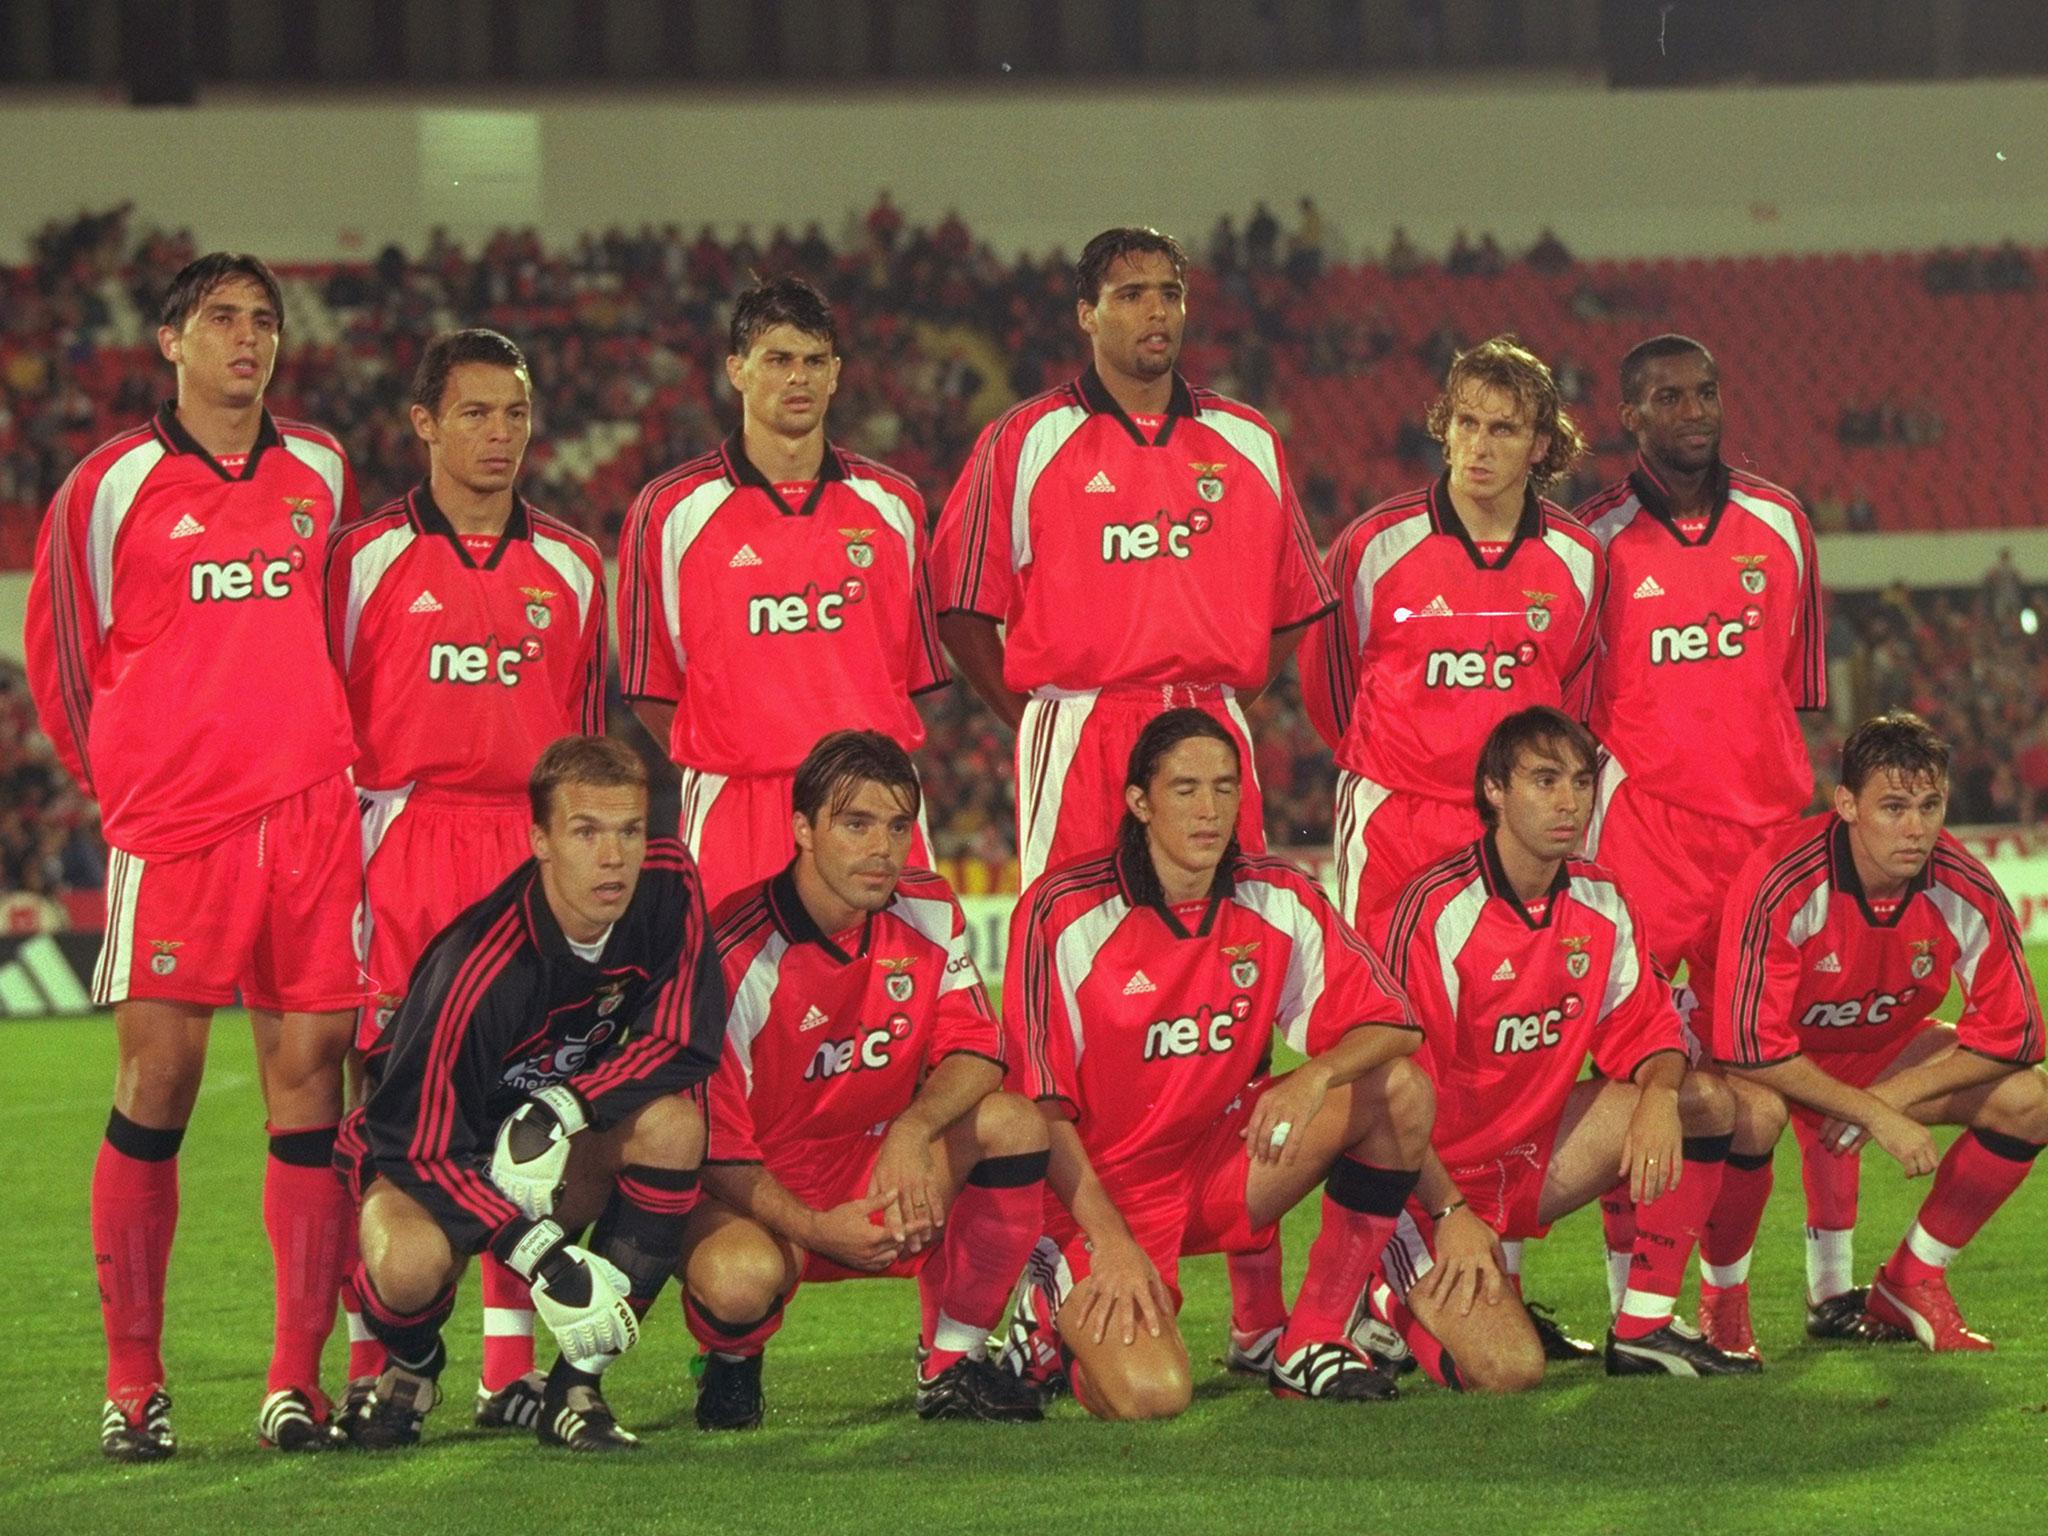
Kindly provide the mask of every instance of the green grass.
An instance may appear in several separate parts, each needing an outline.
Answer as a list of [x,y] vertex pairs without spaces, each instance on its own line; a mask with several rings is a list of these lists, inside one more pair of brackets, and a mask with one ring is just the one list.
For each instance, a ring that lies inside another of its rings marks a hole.
[[[1954,1270],[1970,1319],[2000,1340],[1996,1355],[1933,1358],[1913,1348],[1816,1347],[1802,1336],[1798,1174],[1787,1145],[1752,1280],[1767,1374],[1744,1382],[1607,1381],[1594,1366],[1561,1369],[1535,1394],[1509,1401],[1467,1399],[1419,1384],[1394,1405],[1352,1407],[1279,1401],[1214,1365],[1229,1308],[1221,1260],[1189,1261],[1184,1326],[1199,1363],[1195,1406],[1169,1425],[1101,1426],[1064,1400],[1043,1426],[922,1425],[909,1410],[915,1293],[906,1281],[807,1287],[768,1359],[769,1427],[750,1436],[702,1437],[691,1424],[687,1337],[669,1297],[610,1381],[610,1398],[647,1447],[625,1464],[543,1456],[525,1435],[479,1435],[466,1427],[479,1350],[473,1290],[449,1329],[451,1394],[417,1453],[288,1461],[256,1447],[251,1426],[267,1352],[271,1282],[259,1211],[262,1116],[246,1033],[232,1014],[217,1029],[209,1078],[183,1154],[183,1218],[171,1274],[167,1352],[182,1450],[170,1464],[122,1470],[101,1462],[96,1445],[102,1359],[86,1221],[88,1171],[105,1121],[113,1045],[104,1019],[2,1025],[24,1091],[6,1139],[9,1343],[0,1372],[0,1531],[547,1531],[664,1532],[1136,1530],[1629,1532],[2027,1529],[2048,1441],[2048,1331],[2036,1290],[2048,1188],[2032,1180]],[[1597,1216],[1581,1212],[1528,1254],[1529,1289],[1589,1333],[1605,1309]],[[1876,1153],[1867,1158],[1860,1269],[1874,1267],[1896,1240],[1920,1195]],[[1291,1285],[1310,1239],[1311,1204],[1286,1229]],[[339,1338],[327,1357],[330,1384],[342,1374]]]

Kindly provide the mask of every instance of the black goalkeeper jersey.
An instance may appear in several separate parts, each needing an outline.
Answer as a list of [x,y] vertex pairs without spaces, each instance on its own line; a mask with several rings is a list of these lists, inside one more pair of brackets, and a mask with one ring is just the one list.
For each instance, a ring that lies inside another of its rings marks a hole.
[[547,1085],[565,1084],[583,1099],[592,1128],[609,1129],[660,1095],[696,1091],[718,1064],[726,1018],[724,986],[708,928],[697,869],[681,843],[651,840],[632,899],[593,963],[573,952],[546,901],[537,861],[529,860],[434,938],[416,967],[405,998],[367,1065],[373,1088],[345,1127],[336,1156],[362,1185],[385,1177],[426,1205],[460,1253],[510,1247],[530,1226],[487,1177],[497,1129],[527,1095]]

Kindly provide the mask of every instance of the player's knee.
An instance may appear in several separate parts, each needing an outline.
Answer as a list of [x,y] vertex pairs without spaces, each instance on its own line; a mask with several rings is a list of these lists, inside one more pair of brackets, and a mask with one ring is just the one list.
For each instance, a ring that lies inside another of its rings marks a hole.
[[1509,1395],[1532,1390],[1543,1382],[1545,1370],[1545,1357],[1540,1343],[1530,1330],[1520,1330],[1518,1336],[1506,1340],[1496,1349],[1477,1352],[1458,1358],[1459,1376],[1466,1390],[1495,1395]]
[[706,1137],[703,1115],[695,1103],[684,1095],[666,1095],[643,1106],[634,1119],[627,1146],[627,1155],[631,1161],[651,1168],[686,1169],[698,1167],[703,1161]]
[[1688,1134],[1711,1136],[1727,1135],[1735,1128],[1736,1114],[1734,1096],[1724,1079],[1715,1073],[1692,1071],[1686,1074],[1680,1093],[1680,1110],[1683,1127]]
[[402,1313],[416,1313],[430,1306],[451,1281],[452,1256],[444,1239],[438,1243],[411,1229],[395,1231],[366,1224],[362,1233],[361,1252],[363,1264],[378,1298],[390,1309]]
[[745,1221],[730,1223],[690,1252],[684,1267],[685,1283],[701,1309],[719,1318],[745,1323],[767,1315],[790,1282],[783,1250],[764,1229]]
[[117,1072],[115,1106],[126,1118],[151,1127],[181,1127],[187,1123],[203,1076],[204,1053],[167,1045],[161,1048],[124,1053]]
[[1140,1359],[1131,1350],[1114,1348],[1092,1352],[1080,1391],[1085,1393],[1084,1404],[1098,1417],[1109,1420],[1158,1420],[1175,1418],[1187,1409],[1192,1399],[1192,1381],[1186,1362],[1148,1351]]
[[2048,1080],[2040,1071],[2029,1068],[2013,1072],[2003,1079],[1987,1102],[1987,1128],[2029,1142],[2048,1143]]
[[1784,1132],[1789,1118],[1788,1106],[1782,1096],[1760,1084],[1729,1078],[1728,1083],[1735,1105],[1735,1140],[1733,1149],[1736,1153],[1753,1156],[1771,1151]]
[[1402,1057],[1382,1065],[1360,1083],[1353,1110],[1354,1118],[1362,1113],[1368,1122],[1381,1122],[1390,1131],[1404,1161],[1418,1160],[1425,1151],[1434,1120],[1436,1102],[1435,1089],[1428,1075],[1412,1058]]
[[1049,1131],[1044,1117],[1030,1100],[1016,1093],[999,1091],[989,1095],[977,1106],[976,1117],[977,1139],[984,1154],[994,1156],[1027,1155],[1049,1148]]

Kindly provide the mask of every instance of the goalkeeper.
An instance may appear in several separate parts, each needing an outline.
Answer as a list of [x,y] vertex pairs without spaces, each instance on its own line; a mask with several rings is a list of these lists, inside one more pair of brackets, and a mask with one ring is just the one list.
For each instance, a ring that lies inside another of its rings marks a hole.
[[382,1449],[416,1442],[446,1357],[441,1335],[466,1258],[487,1248],[531,1284],[536,1310],[560,1346],[536,1425],[540,1442],[583,1451],[628,1450],[639,1442],[617,1425],[599,1389],[602,1371],[637,1339],[639,1320],[677,1264],[706,1141],[701,1086],[719,1060],[726,1008],[695,866],[679,843],[648,840],[644,768],[627,748],[601,738],[565,737],[544,751],[530,780],[532,858],[435,938],[417,965],[403,1004],[365,1065],[372,1085],[366,1104],[343,1125],[336,1158],[361,1200],[359,1286],[366,1321],[390,1354],[372,1393],[344,1415],[342,1428],[357,1447]]

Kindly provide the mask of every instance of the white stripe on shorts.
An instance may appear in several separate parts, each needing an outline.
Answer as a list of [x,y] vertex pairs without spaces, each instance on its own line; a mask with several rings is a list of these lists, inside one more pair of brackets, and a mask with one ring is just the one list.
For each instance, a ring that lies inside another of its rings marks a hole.
[[701,863],[703,836],[714,805],[728,783],[728,776],[681,765],[680,772],[680,806],[679,833],[694,860]]
[[1626,771],[1610,753],[1603,762],[1596,789],[1594,804],[1583,844],[1583,857],[1588,860],[1597,860],[1600,837],[1615,794],[1621,783],[1627,776]]
[[1045,871],[1061,812],[1064,789],[1078,751],[1084,727],[1095,706],[1096,693],[1028,699],[1018,730],[1016,772],[1018,789],[1020,888],[1026,888]]
[[368,871],[373,857],[407,806],[415,785],[408,783],[392,790],[357,790],[362,843],[363,895],[356,908],[354,930],[358,964],[367,968],[375,918],[368,901]]
[[134,943],[134,930],[140,887],[146,864],[144,858],[110,847],[109,871],[106,884],[107,926],[94,976],[93,999],[96,1004],[109,1006],[129,999]]
[[1433,1269],[1434,1261],[1429,1246],[1410,1212],[1404,1209],[1397,1219],[1395,1229],[1382,1254],[1382,1267],[1388,1282],[1398,1296],[1405,1302],[1410,1289]]
[[1394,791],[1356,773],[1339,768],[1337,778],[1334,836],[1334,848],[1340,913],[1348,923],[1356,923],[1365,915],[1356,912],[1368,855],[1366,831],[1370,819]]

